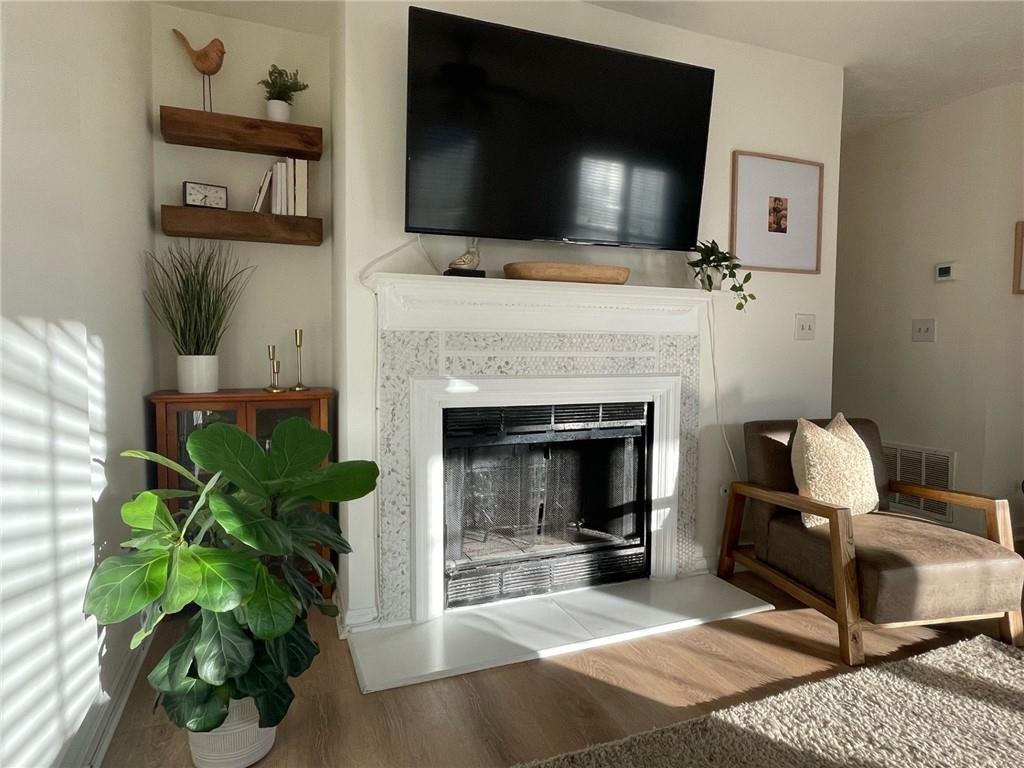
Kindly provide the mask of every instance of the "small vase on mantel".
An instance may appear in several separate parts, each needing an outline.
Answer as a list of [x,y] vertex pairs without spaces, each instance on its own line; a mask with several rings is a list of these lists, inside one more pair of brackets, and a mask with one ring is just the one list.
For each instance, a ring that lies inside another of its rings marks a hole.
[[177,359],[177,388],[180,393],[200,393],[217,392],[219,385],[219,364],[217,355],[179,355]]
[[266,101],[267,118],[272,121],[283,122],[290,122],[290,116],[291,104],[283,100],[274,99],[270,99]]

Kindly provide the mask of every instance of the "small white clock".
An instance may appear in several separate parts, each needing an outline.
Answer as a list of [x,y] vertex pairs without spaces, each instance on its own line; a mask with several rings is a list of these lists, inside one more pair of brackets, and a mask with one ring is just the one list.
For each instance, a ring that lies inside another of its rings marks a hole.
[[183,202],[185,206],[227,209],[228,203],[228,188],[224,186],[188,181],[184,181],[182,185]]

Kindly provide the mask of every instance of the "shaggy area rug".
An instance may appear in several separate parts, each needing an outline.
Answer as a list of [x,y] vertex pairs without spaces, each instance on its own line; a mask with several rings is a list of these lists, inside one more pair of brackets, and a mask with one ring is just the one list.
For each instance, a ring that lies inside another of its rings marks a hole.
[[728,708],[690,721],[530,764],[531,768],[758,768],[917,768],[1004,768],[1024,762],[1024,651],[982,636],[902,661],[893,662],[812,683],[760,700]]

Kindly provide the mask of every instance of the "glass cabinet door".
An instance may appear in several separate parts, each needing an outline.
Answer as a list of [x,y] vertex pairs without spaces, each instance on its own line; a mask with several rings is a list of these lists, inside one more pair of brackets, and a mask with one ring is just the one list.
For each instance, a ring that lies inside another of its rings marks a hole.
[[250,403],[248,407],[248,418],[250,430],[257,442],[266,450],[270,449],[273,430],[280,423],[288,418],[301,417],[312,423],[316,427],[320,428],[320,405],[318,400],[290,400],[282,403],[264,402]]
[[200,470],[190,458],[187,449],[187,441],[189,436],[198,429],[217,423],[221,423],[245,427],[243,420],[244,415],[241,406],[234,406],[226,404],[203,403],[199,404],[172,406],[169,415],[170,446],[173,459],[198,475],[201,480],[207,480],[210,474]]

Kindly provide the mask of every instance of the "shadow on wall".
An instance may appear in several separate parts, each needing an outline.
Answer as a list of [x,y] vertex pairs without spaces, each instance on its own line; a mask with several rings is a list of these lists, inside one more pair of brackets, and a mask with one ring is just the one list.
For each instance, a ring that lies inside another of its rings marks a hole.
[[0,680],[0,766],[47,766],[58,759],[92,705],[102,703],[100,667],[106,633],[82,613],[84,592],[96,558],[118,544],[104,542],[94,524],[106,487],[106,428],[104,350],[101,338],[91,337],[81,322],[2,318],[0,425],[2,456],[0,482],[0,650],[4,664]]

